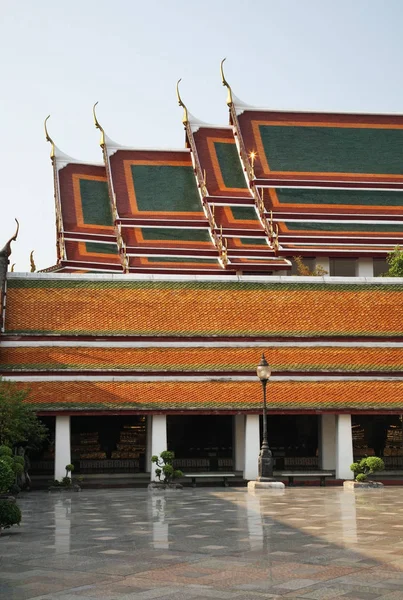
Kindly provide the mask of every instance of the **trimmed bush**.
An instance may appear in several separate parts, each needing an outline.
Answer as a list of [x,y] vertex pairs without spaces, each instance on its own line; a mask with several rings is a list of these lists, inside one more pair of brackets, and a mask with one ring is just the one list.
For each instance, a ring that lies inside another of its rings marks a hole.
[[380,457],[366,457],[357,462],[350,464],[350,470],[354,471],[355,480],[362,482],[366,480],[369,475],[377,471],[382,471],[386,468],[384,462]]
[[10,488],[13,484],[15,479],[15,475],[13,470],[11,466],[4,459],[0,459],[0,493],[6,493]]
[[152,456],[151,461],[156,464],[160,468],[155,469],[155,474],[157,478],[161,481],[161,475],[163,478],[162,483],[166,484],[170,484],[174,481],[172,480],[182,477],[183,475],[182,471],[174,469],[173,465],[174,457],[175,457],[174,452],[168,451],[161,452],[159,457],[156,455]]
[[0,445],[0,458],[7,456],[11,458],[12,456],[12,449],[5,445]]
[[8,500],[0,500],[0,528],[8,528],[14,525],[19,525],[21,520],[21,512],[19,508],[16,503]]

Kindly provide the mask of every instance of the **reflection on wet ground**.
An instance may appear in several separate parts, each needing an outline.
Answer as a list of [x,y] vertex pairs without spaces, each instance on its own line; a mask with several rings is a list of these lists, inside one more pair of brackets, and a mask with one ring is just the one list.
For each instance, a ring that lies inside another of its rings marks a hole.
[[248,493],[245,488],[205,488],[187,489],[162,496],[151,495],[145,490],[90,490],[68,495],[34,492],[21,496],[18,501],[23,511],[22,527],[4,531],[0,538],[0,598],[7,600],[44,599],[65,600],[110,600],[149,599],[173,600],[232,599],[249,600],[290,598],[320,600],[339,598],[346,600],[403,600],[403,488],[346,492],[341,488],[324,488],[297,487],[279,491]]

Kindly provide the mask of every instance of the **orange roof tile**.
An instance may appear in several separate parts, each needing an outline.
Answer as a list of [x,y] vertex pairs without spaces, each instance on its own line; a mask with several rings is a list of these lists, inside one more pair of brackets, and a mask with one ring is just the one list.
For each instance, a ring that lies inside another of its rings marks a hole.
[[[254,374],[262,349],[254,347],[246,348],[214,348],[210,347],[194,348],[181,348],[153,347],[149,348],[63,347],[0,347],[0,370],[6,371],[17,370],[103,370],[117,370],[169,372],[175,371],[192,372],[240,371]],[[387,348],[327,347],[271,347],[264,350],[274,372],[291,371],[305,372],[318,371],[326,372],[331,371],[354,372],[361,371],[403,371],[403,348]]]
[[291,282],[277,283],[218,282],[206,281],[185,282],[173,281],[66,280],[54,279],[48,275],[49,279],[10,279],[8,285],[6,324],[6,333],[38,332],[61,334],[104,334],[174,336],[283,336],[402,336],[403,310],[403,285],[382,285]]
[[[160,381],[143,383],[139,382],[50,381],[16,385],[31,389],[27,401],[38,410],[140,410],[261,410],[261,390],[258,382],[227,382],[223,381],[205,382]],[[268,382],[268,403],[269,411],[311,410],[390,410],[403,411],[403,381],[336,381],[302,382],[298,381]]]

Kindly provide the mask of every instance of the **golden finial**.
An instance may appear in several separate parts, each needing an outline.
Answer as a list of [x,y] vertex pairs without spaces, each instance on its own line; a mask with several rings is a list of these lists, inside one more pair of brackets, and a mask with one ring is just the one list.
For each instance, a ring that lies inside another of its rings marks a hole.
[[33,258],[34,250],[30,252],[30,264],[31,268],[30,271],[31,273],[36,272],[36,266]]
[[98,100],[93,106],[93,115],[94,119],[95,127],[100,130],[101,134],[100,146],[103,147],[105,143],[105,134],[104,130],[100,124],[97,118],[95,109],[98,103]]
[[15,264],[17,263],[13,263],[11,267],[11,272],[14,272]]
[[17,226],[15,234],[11,237],[4,247],[0,252],[0,254],[4,255],[8,258],[11,254],[11,243],[12,241],[16,241],[18,235],[19,229],[19,223],[17,219],[15,219]]
[[182,120],[183,124],[187,124],[189,119],[188,118],[188,110],[186,106],[183,102],[181,98],[179,88],[179,84],[181,81],[181,79],[177,80],[176,89],[177,98],[179,106],[183,107],[184,112]]
[[254,170],[254,166],[257,155],[255,151],[251,151],[249,155],[249,156],[251,163],[251,173],[253,178],[255,178]]
[[224,72],[223,65],[226,60],[226,58],[225,58],[221,61],[220,68],[220,69],[222,81],[223,86],[227,87],[228,91],[227,101],[227,105],[230,106],[233,104],[232,90],[225,77]]
[[274,249],[276,253],[278,252],[279,248],[279,227],[277,223],[276,224],[276,228],[274,240]]
[[50,157],[53,161],[53,159],[55,155],[55,145],[53,141],[48,132],[47,126],[47,122],[50,117],[50,115],[48,115],[45,120],[44,123],[45,135],[46,141],[48,141],[51,145],[51,150]]

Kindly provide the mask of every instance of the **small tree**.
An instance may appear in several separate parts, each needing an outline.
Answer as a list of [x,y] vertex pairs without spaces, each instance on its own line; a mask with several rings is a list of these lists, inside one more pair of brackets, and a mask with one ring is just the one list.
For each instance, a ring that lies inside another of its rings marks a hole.
[[6,381],[0,378],[0,445],[4,445],[12,448],[23,445],[29,448],[40,448],[47,436],[48,430],[37,417],[34,411],[26,402],[29,392],[28,390],[19,388],[14,382]]
[[173,462],[175,457],[174,452],[168,451],[161,452],[159,457],[156,455],[152,456],[151,461],[156,464],[158,468],[155,471],[156,476],[161,483],[161,477],[163,476],[162,483],[166,484],[170,484],[174,481],[172,480],[182,477],[183,475],[182,471],[174,469]]
[[389,268],[385,276],[388,277],[403,277],[403,250],[400,246],[396,246],[393,251],[388,254],[386,258]]
[[[14,463],[12,457],[9,452],[9,448],[2,446],[2,454],[0,457],[0,495],[5,494],[10,490],[15,480],[15,472],[13,468],[14,464],[18,465],[18,462]],[[15,502],[15,498],[11,497],[7,497],[5,498],[0,498],[0,529],[11,527],[12,525],[19,524],[21,520],[21,511]]]
[[2,445],[0,448],[0,461],[7,464],[13,472],[14,478],[13,482],[8,489],[2,491],[10,492],[14,494],[19,492],[22,488],[18,484],[24,472],[24,458],[20,456],[12,454],[12,450],[8,446]]
[[4,460],[0,458],[0,494],[4,494],[8,492],[13,483],[15,479],[14,473],[12,467]]
[[323,276],[328,274],[328,271],[324,269],[321,265],[318,265],[312,270],[304,263],[301,256],[294,256],[293,259],[296,265],[297,271],[298,276]]
[[354,471],[355,481],[362,482],[367,480],[368,475],[372,474],[377,471],[382,471],[386,468],[384,462],[381,458],[372,456],[361,459],[359,462],[351,463],[350,470]]

